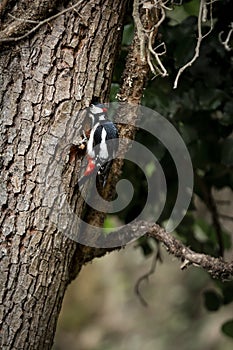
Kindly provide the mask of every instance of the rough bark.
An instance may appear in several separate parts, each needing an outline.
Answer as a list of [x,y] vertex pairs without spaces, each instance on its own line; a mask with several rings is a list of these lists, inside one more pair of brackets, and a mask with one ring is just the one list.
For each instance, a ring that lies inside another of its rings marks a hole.
[[[0,76],[1,136],[1,148],[2,152],[0,162],[1,172],[0,193],[1,215],[1,244],[0,249],[1,267],[0,282],[1,286],[0,301],[2,306],[0,314],[0,344],[2,349],[51,349],[58,316],[66,286],[85,262],[103,252],[81,246],[60,233],[56,227],[49,220],[45,207],[41,205],[43,200],[43,195],[40,169],[46,166],[48,161],[41,149],[47,135],[55,139],[62,136],[69,125],[70,116],[75,114],[82,108],[89,105],[93,97],[106,101],[109,91],[113,65],[121,32],[125,0],[96,0],[82,2],[75,10],[65,13],[41,27],[38,31],[25,39],[1,48],[0,63],[1,72]],[[18,32],[14,28],[20,24],[14,21],[14,26],[8,26],[9,37],[18,33],[22,36],[33,25],[27,22]],[[28,18],[43,19],[50,6],[57,3],[44,1],[47,5],[46,11],[37,10]],[[83,211],[83,202],[81,198],[75,197],[76,209],[79,214]],[[18,1],[20,11],[28,6],[39,2]],[[3,24],[1,38],[6,37],[7,26],[12,19],[8,18]],[[64,180],[68,193],[73,181],[71,176]],[[77,119],[77,127],[81,128],[81,120]],[[8,8],[0,10],[7,16]],[[11,12],[16,16],[16,7]],[[50,153],[54,152],[52,143]],[[48,172],[46,176],[55,176]],[[73,166],[72,173],[77,169]]]

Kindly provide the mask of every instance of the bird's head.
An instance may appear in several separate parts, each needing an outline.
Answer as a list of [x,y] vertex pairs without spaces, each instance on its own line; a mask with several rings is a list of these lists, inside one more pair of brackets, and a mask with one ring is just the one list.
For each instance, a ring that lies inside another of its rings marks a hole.
[[91,104],[91,105],[89,109],[90,113],[90,117],[91,117],[93,122],[97,122],[101,120],[105,120],[106,118],[107,109],[105,105],[100,103]]

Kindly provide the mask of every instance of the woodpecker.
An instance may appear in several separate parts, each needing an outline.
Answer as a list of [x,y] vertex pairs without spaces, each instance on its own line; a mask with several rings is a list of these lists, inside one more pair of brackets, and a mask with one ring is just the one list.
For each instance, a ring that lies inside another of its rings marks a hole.
[[97,174],[99,181],[104,188],[112,162],[112,160],[115,156],[118,148],[119,143],[118,136],[119,138],[117,127],[112,121],[108,120],[107,112],[107,108],[102,104],[98,103],[96,104],[92,104],[89,109],[89,116],[92,121],[92,127],[90,131],[90,135],[87,144],[87,155],[88,163],[85,171],[83,176],[79,181],[79,187],[93,174]]

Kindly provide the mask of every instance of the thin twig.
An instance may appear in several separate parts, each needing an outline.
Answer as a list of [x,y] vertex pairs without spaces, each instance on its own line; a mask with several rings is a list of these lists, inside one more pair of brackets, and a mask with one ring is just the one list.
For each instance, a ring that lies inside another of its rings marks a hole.
[[219,40],[220,42],[224,47],[226,51],[230,51],[233,49],[229,46],[229,42],[231,38],[231,36],[233,32],[233,21],[230,25],[230,29],[224,42],[222,39],[222,37],[223,31],[219,33]]
[[[23,39],[27,37],[31,34],[37,30],[43,25],[57,18],[63,14],[64,14],[74,9],[81,4],[84,0],[80,0],[80,1],[66,9],[65,9],[54,15],[40,22],[34,27],[26,33],[24,35],[17,37],[12,37],[2,38],[1,37],[0,42],[10,42],[14,41],[15,42]],[[27,22],[27,20],[24,21]],[[17,18],[16,20],[18,20]]]
[[[148,46],[150,52],[155,58],[157,62],[157,65],[155,65],[155,69],[157,69],[158,73],[163,77],[167,76],[168,75],[167,71],[161,61],[159,57],[160,56],[166,53],[166,47],[164,43],[162,43],[156,47],[155,50],[152,48],[152,43],[151,45],[152,40],[150,36]],[[158,53],[155,51],[157,49],[161,46],[164,46],[164,51],[160,53]],[[148,60],[148,64],[150,65],[150,60]],[[152,63],[151,65],[153,66]]]
[[[210,8],[210,27],[209,31],[205,34],[203,35],[202,39],[203,39],[208,36],[213,29],[214,24],[213,23],[213,2],[212,0],[209,4]],[[207,17],[207,4],[206,2],[204,7],[206,14],[205,12],[205,17],[201,20],[204,22],[208,21],[207,20],[206,15]]]
[[155,273],[156,267],[158,261],[162,262],[160,247],[159,243],[157,243],[157,250],[154,255],[149,271],[141,276],[137,281],[135,285],[135,292],[139,299],[142,305],[146,307],[149,305],[141,293],[140,288],[142,282],[147,281],[148,281],[149,277]]
[[156,27],[158,28],[162,23],[165,19],[166,18],[166,14],[164,9],[165,8],[161,7],[161,18],[160,19],[155,26]]
[[[134,0],[133,9],[133,16],[134,20],[140,48],[140,56],[142,63],[147,62],[150,69],[154,76],[160,75],[164,77],[164,76],[168,75],[167,72],[160,59],[159,56],[163,55],[166,51],[159,53],[156,52],[156,49],[153,49],[153,45],[154,37],[159,27],[165,19],[166,15],[164,10],[168,8],[164,5],[168,2],[166,1],[158,0],[153,3],[148,4],[145,2],[139,2],[139,0]],[[140,17],[140,12],[139,8],[140,4],[141,6],[148,11],[152,11],[155,9],[160,10],[160,17],[149,29],[144,27]],[[165,45],[164,43],[161,45]]]
[[42,22],[38,21],[32,20],[27,20],[16,17],[9,13],[8,16],[16,20],[16,21],[20,21],[25,23],[38,24]]
[[[212,7],[211,10],[211,27],[209,31],[204,36],[202,33],[202,28],[203,12],[205,8],[206,4],[206,0],[200,0],[199,12],[198,17],[198,36],[196,45],[195,49],[195,53],[192,59],[185,64],[185,65],[180,68],[175,79],[174,83],[173,88],[176,89],[178,84],[178,81],[181,75],[184,71],[184,70],[193,65],[193,64],[197,59],[199,56],[200,52],[200,48],[203,38],[204,38],[211,32],[213,28],[212,13]],[[212,6],[212,1],[210,3]]]

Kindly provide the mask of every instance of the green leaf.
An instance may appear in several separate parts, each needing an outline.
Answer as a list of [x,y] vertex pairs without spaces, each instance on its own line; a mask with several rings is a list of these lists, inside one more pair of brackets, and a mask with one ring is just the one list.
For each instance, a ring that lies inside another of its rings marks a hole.
[[109,234],[110,233],[116,229],[117,229],[118,225],[119,225],[119,221],[117,217],[118,216],[112,215],[107,215],[104,221],[103,227],[103,231],[105,235]]
[[175,6],[173,10],[172,11],[168,11],[166,12],[166,16],[171,19],[170,20],[169,25],[173,26],[179,24],[184,21],[187,17],[192,16],[198,16],[199,8],[199,2],[200,1],[194,0],[190,2],[180,6]]
[[221,296],[214,291],[213,290],[209,290],[204,292],[204,303],[207,310],[212,311],[217,311],[220,307],[222,304],[222,300]]
[[226,335],[232,338],[233,338],[233,319],[231,320],[230,320],[226,322],[222,325],[222,332]]
[[196,16],[197,18],[199,11],[199,7],[200,3],[199,0],[193,0],[187,3],[184,3],[183,8],[184,6],[185,11],[191,16]]

